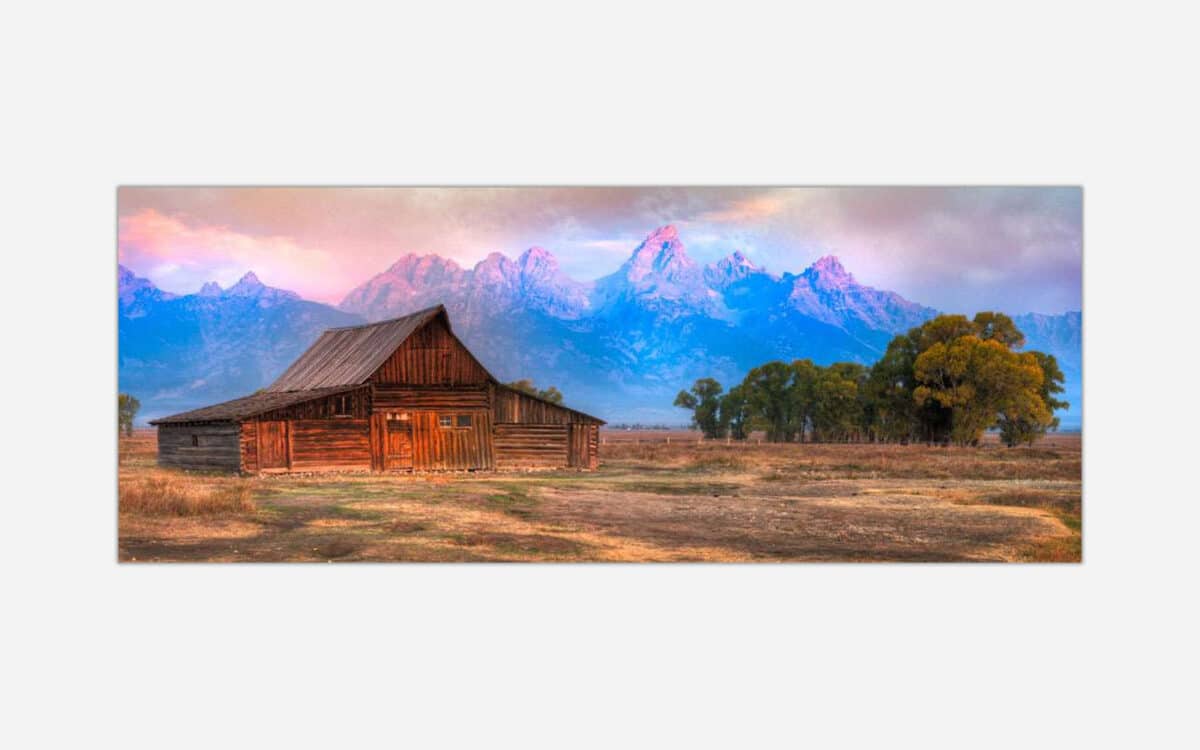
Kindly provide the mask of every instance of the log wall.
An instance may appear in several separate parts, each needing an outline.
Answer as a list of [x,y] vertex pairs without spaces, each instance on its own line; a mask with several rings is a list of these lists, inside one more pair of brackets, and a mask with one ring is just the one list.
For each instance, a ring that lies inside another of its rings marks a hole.
[[558,468],[568,466],[568,427],[563,425],[513,424],[496,424],[494,430],[497,468],[506,469],[537,468]]
[[[233,422],[207,425],[158,425],[158,465],[185,469],[239,471],[241,464],[241,457],[238,425]],[[193,446],[193,436],[197,444]]]

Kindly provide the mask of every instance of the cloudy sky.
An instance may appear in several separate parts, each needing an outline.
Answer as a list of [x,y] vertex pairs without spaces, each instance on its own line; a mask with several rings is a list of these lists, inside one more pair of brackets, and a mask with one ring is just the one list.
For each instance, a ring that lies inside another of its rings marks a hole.
[[1081,309],[1082,192],[1075,188],[785,188],[679,187],[561,188],[122,188],[119,192],[119,261],[169,291],[189,294],[211,279],[226,287],[250,269],[266,283],[331,303],[408,252],[440,254],[468,267],[495,250],[513,257],[535,244],[552,250],[569,276],[588,281],[614,271],[649,232],[665,224],[675,224],[690,256],[704,264],[738,249],[771,272],[798,272],[823,254],[836,254],[859,281],[947,311],[1058,312]]

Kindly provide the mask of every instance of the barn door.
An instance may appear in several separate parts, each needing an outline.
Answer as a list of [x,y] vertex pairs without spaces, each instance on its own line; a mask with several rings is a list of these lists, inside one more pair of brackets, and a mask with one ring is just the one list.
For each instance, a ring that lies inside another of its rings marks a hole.
[[263,421],[258,424],[257,434],[259,470],[288,469],[288,434],[287,423],[283,421]]
[[389,470],[398,469],[413,469],[412,434],[411,421],[395,419],[387,419],[387,433],[385,449],[385,468]]

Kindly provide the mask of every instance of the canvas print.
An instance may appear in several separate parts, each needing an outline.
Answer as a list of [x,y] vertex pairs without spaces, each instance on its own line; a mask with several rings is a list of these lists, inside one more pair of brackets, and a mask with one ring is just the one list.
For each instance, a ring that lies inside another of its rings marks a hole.
[[1077,187],[127,187],[118,189],[116,308],[118,321],[118,558],[123,562],[1077,562],[1082,560],[1082,190]]

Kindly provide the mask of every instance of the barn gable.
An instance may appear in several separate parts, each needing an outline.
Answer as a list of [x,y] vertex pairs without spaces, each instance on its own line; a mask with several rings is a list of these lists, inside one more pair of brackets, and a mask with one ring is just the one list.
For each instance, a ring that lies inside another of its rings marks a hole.
[[270,392],[295,391],[363,384],[417,331],[434,319],[441,318],[448,330],[448,318],[444,306],[438,305],[403,317],[368,325],[330,329],[326,331],[273,383],[264,390]]
[[412,332],[371,375],[370,380],[374,385],[441,386],[481,385],[495,379],[454,334],[443,309],[442,314],[434,317]]

